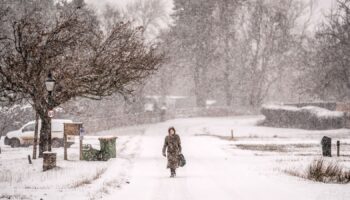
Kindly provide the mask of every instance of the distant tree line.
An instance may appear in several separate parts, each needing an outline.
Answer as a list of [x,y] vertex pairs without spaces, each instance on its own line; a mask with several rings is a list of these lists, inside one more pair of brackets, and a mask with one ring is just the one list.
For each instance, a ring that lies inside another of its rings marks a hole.
[[[169,31],[162,36],[169,60],[159,72],[158,81],[163,88],[166,82],[173,79],[173,84],[177,84],[182,81],[187,83],[188,94],[195,96],[196,107],[205,107],[205,101],[209,99],[217,100],[219,105],[234,106],[258,107],[270,97],[272,91],[278,91],[281,99],[285,99],[293,84],[290,71],[296,68],[301,62],[299,58],[302,54],[302,47],[307,35],[307,21],[300,23],[300,20],[310,8],[312,4],[308,4],[303,1],[293,0],[270,1],[266,0],[253,1],[237,0],[219,0],[215,1],[205,0],[195,0],[191,1],[181,0],[175,0],[174,24]],[[173,86],[171,82],[167,89],[162,89],[168,91],[162,93],[171,93]],[[288,88],[285,92],[275,87]],[[173,76],[169,80],[169,71]]]
[[314,14],[314,1],[286,0],[277,1],[261,0],[219,0],[215,1],[205,0],[174,0],[175,5],[174,18],[174,24],[167,33],[162,35],[163,45],[167,52],[168,60],[158,72],[149,88],[154,87],[154,82],[158,82],[160,91],[164,94],[185,91],[196,99],[196,106],[203,107],[207,99],[217,100],[218,105],[259,108],[261,104],[272,101],[283,102],[334,100],[340,101],[348,99],[350,86],[348,46],[349,24],[349,0],[337,0],[334,9],[317,18],[326,18],[317,24],[310,24]]

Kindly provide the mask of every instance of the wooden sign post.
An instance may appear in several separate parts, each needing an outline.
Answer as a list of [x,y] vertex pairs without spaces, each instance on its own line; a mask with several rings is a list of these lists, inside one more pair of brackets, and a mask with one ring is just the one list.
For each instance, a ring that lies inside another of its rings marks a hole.
[[337,144],[337,157],[341,156],[340,155],[340,141],[337,141],[336,146]]
[[[83,123],[64,123],[64,160],[68,160],[67,151],[67,137],[70,136],[79,136],[81,135],[81,130],[83,130],[82,125],[83,127]],[[82,158],[82,138],[80,137],[80,151],[79,149],[80,161]]]
[[83,140],[85,132],[83,126],[81,126],[79,132],[79,137],[80,145],[79,149],[80,147],[79,151],[80,151],[79,155],[79,159],[82,160],[83,160],[82,151],[83,144]]

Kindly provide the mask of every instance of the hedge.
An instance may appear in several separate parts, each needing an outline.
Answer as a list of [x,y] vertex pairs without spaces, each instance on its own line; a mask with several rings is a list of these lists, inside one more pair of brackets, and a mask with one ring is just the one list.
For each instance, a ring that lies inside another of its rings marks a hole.
[[298,128],[312,130],[320,130],[335,129],[344,128],[346,120],[343,112],[335,111],[331,111],[323,108],[312,106],[308,106],[299,108],[292,106],[286,106],[268,105],[262,107],[261,112],[265,117],[265,122],[264,120],[263,125],[275,127],[290,128]]

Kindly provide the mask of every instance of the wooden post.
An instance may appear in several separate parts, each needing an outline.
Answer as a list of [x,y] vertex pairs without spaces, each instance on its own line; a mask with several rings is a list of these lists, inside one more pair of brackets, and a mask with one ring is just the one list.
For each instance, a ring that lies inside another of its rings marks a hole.
[[82,160],[82,148],[83,144],[82,140],[83,140],[84,131],[82,127],[82,123],[74,122],[76,123],[64,123],[64,160],[68,160],[67,155],[68,141],[68,136],[77,136],[81,137],[79,139],[79,159]]
[[32,164],[31,158],[29,154],[28,156],[28,160],[29,164]]
[[44,152],[43,155],[43,171],[49,170],[56,167],[56,153],[50,152]]
[[82,154],[82,150],[83,142],[82,138],[79,138],[80,143],[79,148],[79,159],[82,160],[83,160]]
[[64,160],[68,160],[67,155],[67,136],[64,132],[64,137],[63,135],[64,139]]
[[232,128],[231,130],[231,139],[233,140],[234,139],[233,130]]
[[38,127],[39,117],[38,113],[36,113],[35,122],[34,138],[33,147],[33,154],[32,158],[35,159],[37,158],[37,154],[38,138]]
[[84,133],[84,129],[81,123],[79,130],[79,139],[80,143],[79,148],[79,159],[82,160],[83,160],[82,152],[83,150],[83,143]]
[[337,141],[337,157],[341,156],[340,155],[340,141]]

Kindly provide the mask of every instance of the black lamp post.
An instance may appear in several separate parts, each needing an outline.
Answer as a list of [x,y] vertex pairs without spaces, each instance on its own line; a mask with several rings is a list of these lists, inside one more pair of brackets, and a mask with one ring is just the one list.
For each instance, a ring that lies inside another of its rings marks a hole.
[[49,93],[49,98],[52,94],[52,92],[54,89],[56,81],[53,79],[51,72],[49,72],[47,80],[45,82],[46,88]]
[[[48,106],[49,112],[53,112],[52,99],[52,93],[54,89],[56,81],[53,78],[51,72],[49,72],[47,80],[45,81],[45,85],[49,95],[48,96]],[[53,117],[51,113],[51,116],[50,113],[46,113],[48,114],[50,118],[49,122],[48,143],[49,143],[48,147],[48,151],[51,151],[51,117]]]

